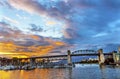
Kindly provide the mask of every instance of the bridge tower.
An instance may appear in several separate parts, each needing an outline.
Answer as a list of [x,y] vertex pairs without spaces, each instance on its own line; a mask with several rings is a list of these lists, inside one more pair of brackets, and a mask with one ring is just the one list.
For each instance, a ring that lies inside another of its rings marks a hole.
[[118,53],[120,53],[120,45],[118,48]]
[[71,56],[71,51],[69,49],[67,52],[68,56],[67,54],[68,65],[72,65]]
[[113,52],[113,56],[114,62],[117,64],[115,65],[120,65],[118,64],[120,61],[120,45],[118,48],[118,54],[117,52]]
[[103,53],[103,49],[99,49],[98,52],[98,58],[99,60],[98,61],[100,65],[104,64],[105,60],[105,57]]

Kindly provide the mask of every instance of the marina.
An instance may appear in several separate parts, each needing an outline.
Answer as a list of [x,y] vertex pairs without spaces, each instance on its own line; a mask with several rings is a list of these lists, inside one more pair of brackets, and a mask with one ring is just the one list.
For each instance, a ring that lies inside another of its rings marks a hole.
[[0,79],[120,79],[120,67],[118,66],[112,66],[110,65],[101,67],[97,64],[75,64],[75,67],[71,68],[39,68],[41,69],[37,68],[33,70],[12,70],[8,71],[0,70]]

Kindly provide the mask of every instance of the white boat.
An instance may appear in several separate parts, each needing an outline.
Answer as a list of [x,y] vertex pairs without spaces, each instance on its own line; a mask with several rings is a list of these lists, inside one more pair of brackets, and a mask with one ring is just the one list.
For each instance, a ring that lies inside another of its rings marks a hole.
[[21,69],[26,70],[31,70],[35,69],[35,66],[26,65],[21,67],[23,68]]
[[2,65],[1,70],[12,70],[16,69],[16,67],[12,65],[7,65],[9,66],[3,66]]

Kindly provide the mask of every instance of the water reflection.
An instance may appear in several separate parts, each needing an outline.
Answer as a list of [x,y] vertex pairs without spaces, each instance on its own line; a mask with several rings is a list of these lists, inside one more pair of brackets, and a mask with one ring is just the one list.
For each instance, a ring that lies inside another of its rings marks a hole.
[[120,68],[115,66],[104,66],[104,64],[101,68],[100,66],[102,79],[120,79],[120,74],[119,76],[120,72]]
[[105,72],[105,66],[103,65],[101,65],[99,66],[101,71],[101,75],[102,79],[107,79],[106,76],[106,72],[105,74],[106,70]]
[[38,69],[27,71],[23,70],[19,70],[7,71],[0,71],[0,79],[72,79],[71,75],[72,77],[72,68],[67,68],[65,69]]
[[99,67],[99,65],[83,65],[77,64],[75,68],[66,68],[56,69],[58,68],[54,69],[55,68],[51,69],[38,69],[26,71],[24,70],[18,70],[4,71],[0,71],[0,79],[120,79],[120,69],[119,67],[115,67],[107,66],[109,67],[103,66],[104,67]]

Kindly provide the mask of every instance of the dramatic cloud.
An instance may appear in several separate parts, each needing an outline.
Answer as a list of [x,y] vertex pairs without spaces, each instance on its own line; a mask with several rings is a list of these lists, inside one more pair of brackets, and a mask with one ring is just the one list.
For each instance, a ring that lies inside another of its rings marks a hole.
[[[66,49],[65,48],[69,46],[61,41],[58,41],[51,38],[44,37],[36,35],[30,35],[32,34],[27,35],[22,32],[22,31],[16,29],[18,28],[13,28],[13,29],[11,28],[12,26],[4,22],[0,22],[0,38],[1,36],[0,41],[0,52],[3,52],[3,54],[7,52],[10,52],[14,54],[15,53],[22,53],[28,56],[44,55],[55,50],[59,48],[63,47],[62,49]],[[61,49],[60,48],[59,50],[60,51]]]
[[31,25],[31,29],[29,30],[33,31],[38,32],[44,31],[43,30],[41,27],[34,24],[29,24]]
[[[64,31],[65,38],[67,38],[67,41],[74,43],[84,44],[85,43],[91,43],[89,44],[94,43],[92,44],[99,43],[112,43],[114,42],[112,41],[117,39],[109,40],[113,38],[115,32],[112,31],[116,29],[116,28],[119,29],[118,27],[114,26],[112,26],[111,28],[110,23],[115,21],[119,19],[120,15],[120,10],[119,10],[120,8],[118,4],[120,4],[120,2],[118,1],[114,1],[112,0],[108,1],[104,0],[98,1],[90,0],[92,1],[84,0],[79,0],[73,1],[75,0],[71,0],[67,2],[73,7],[72,10],[76,12],[70,15],[74,17],[70,17],[68,23],[70,23],[68,28]],[[118,39],[120,39],[119,37],[115,37]],[[116,33],[117,35],[117,32]],[[95,37],[96,36],[98,37]],[[68,39],[69,38],[71,39]],[[107,41],[108,40],[110,41]]]
[[[27,11],[27,12],[36,13],[42,15],[53,16],[55,18],[61,18],[61,19],[66,21],[66,23],[68,23],[65,29],[63,29],[63,33],[65,38],[68,39],[73,39],[74,42],[76,38],[77,37],[81,36],[79,39],[78,37],[79,41],[81,38],[84,39],[91,38],[97,34],[95,33],[101,33],[101,32],[105,33],[110,31],[111,27],[108,26],[109,24],[110,23],[117,19],[120,15],[120,10],[119,12],[120,6],[119,7],[120,1],[116,0],[118,1],[109,0],[109,1],[104,0],[98,1],[90,0],[92,1],[84,0],[78,0],[60,1],[52,2],[48,1],[48,3],[52,3],[52,5],[44,4],[40,3],[39,1],[33,0],[9,0],[10,4],[11,5],[15,8]],[[89,31],[89,35],[88,33]],[[110,18],[112,19],[109,19]],[[77,29],[74,29],[75,28]]]
[[19,11],[20,9],[22,10],[29,11],[27,12],[34,13],[35,12],[45,14],[44,9],[45,11],[45,8],[35,0],[9,0],[10,5],[13,6],[13,7],[18,9]]
[[10,25],[4,22],[0,22],[0,36],[4,36],[2,37],[6,39],[3,39],[4,41],[8,39],[9,39],[9,40],[13,38],[14,41],[14,38],[19,38],[20,34],[21,31],[14,27],[12,29]]
[[[20,1],[16,0],[8,0],[11,6],[13,6],[13,7],[18,9],[19,11],[19,9],[22,10],[32,13],[36,13],[41,15],[45,15],[52,16],[59,18],[63,17],[63,15],[65,15],[69,12],[70,8],[70,6],[63,1],[57,2],[55,3],[54,1],[53,4],[54,2],[57,6],[49,5],[49,7],[45,4],[43,4],[36,0],[18,0]],[[49,3],[51,3],[50,0]]]
[[[40,0],[7,0],[5,1],[0,1],[0,5],[2,6],[0,9],[4,11],[4,14],[2,14],[2,18],[0,17],[0,28],[0,42],[4,43],[8,41],[10,42],[18,48],[14,49],[16,51],[32,53],[34,52],[34,55],[37,55],[37,53],[42,54],[46,54],[51,51],[52,55],[56,53],[54,52],[63,53],[68,49],[74,50],[82,48],[89,48],[98,49],[98,48],[110,45],[116,46],[119,45],[120,41],[119,33],[120,31],[120,1],[118,0],[46,0],[48,1]],[[28,19],[20,19],[23,18],[25,17]],[[10,8],[7,7],[12,7]]]

